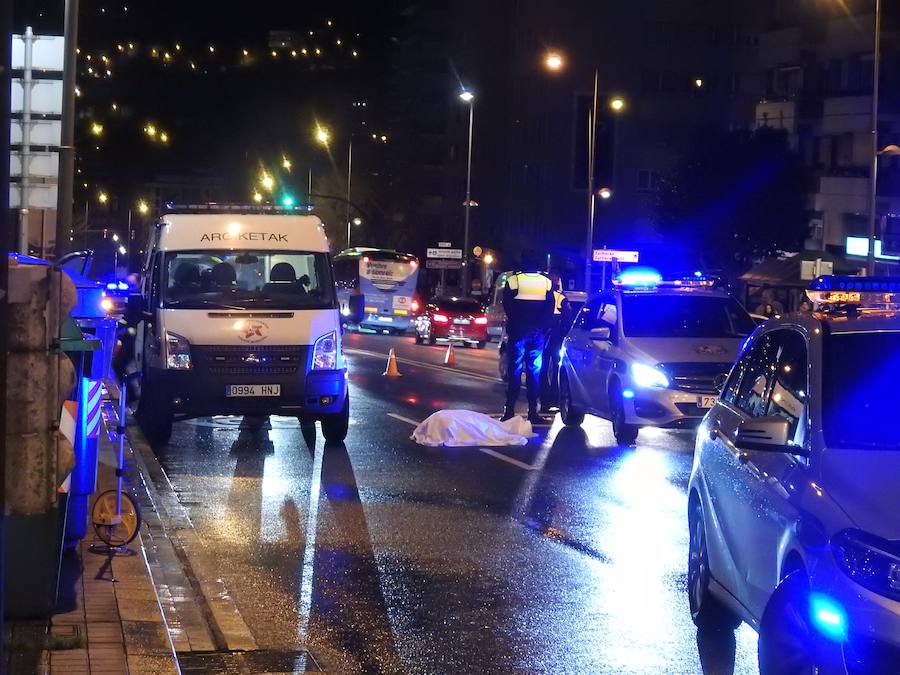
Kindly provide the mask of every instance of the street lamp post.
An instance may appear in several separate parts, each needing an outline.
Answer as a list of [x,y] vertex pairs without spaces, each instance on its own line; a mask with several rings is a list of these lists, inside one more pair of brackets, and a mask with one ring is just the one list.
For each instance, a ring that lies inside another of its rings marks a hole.
[[469,267],[469,236],[470,212],[472,204],[471,195],[471,179],[474,121],[474,95],[471,91],[463,90],[458,96],[469,108],[468,137],[466,185],[464,220],[463,267],[463,291],[467,296],[469,289],[470,272]]
[[872,109],[871,114],[871,148],[872,152],[870,176],[869,214],[868,231],[869,237],[867,259],[867,275],[874,275],[875,269],[875,258],[877,194],[877,180],[879,156],[878,139],[879,93],[881,25],[881,0],[876,0],[875,9],[873,76]]
[[[347,248],[350,248],[351,242],[351,232],[352,220],[351,216],[352,176],[353,152],[353,137],[351,132],[348,142],[347,180],[346,203]],[[318,125],[315,135],[316,141],[327,148],[330,148],[331,132],[326,128]],[[311,186],[311,172],[310,174],[310,188]]]

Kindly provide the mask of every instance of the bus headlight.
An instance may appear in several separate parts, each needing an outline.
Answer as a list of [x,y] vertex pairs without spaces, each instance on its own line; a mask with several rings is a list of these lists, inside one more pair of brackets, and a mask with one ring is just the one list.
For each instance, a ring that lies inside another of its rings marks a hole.
[[333,370],[337,368],[337,333],[333,331],[316,339],[313,351],[313,370]]
[[187,370],[192,368],[190,349],[190,343],[186,338],[180,335],[169,331],[165,331],[165,361],[167,369],[172,369]]

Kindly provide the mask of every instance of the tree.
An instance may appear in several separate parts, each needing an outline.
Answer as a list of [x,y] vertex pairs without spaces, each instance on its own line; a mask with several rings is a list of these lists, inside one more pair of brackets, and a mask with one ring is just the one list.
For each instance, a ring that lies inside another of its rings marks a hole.
[[807,177],[799,157],[789,146],[786,132],[763,127],[753,131],[705,132],[696,142],[687,156],[662,183],[659,195],[660,226],[664,233],[699,251],[709,265],[735,271],[745,268],[754,260],[773,254],[778,250],[797,250],[808,234],[808,214],[803,206]]

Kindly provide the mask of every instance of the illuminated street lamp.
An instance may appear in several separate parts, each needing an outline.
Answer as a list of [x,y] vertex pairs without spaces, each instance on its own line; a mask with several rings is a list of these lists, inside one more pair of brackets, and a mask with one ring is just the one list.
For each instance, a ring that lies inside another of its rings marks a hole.
[[326,146],[329,144],[331,136],[329,130],[326,128],[319,126],[316,130],[315,135],[316,141],[321,144]]
[[144,132],[147,136],[151,138],[155,138],[157,134],[157,129],[155,125],[151,123],[149,123],[144,126]]
[[352,224],[356,226],[360,226],[363,224],[363,220],[359,217],[355,217],[352,221]]
[[283,156],[281,165],[283,169],[287,170],[285,171],[290,171],[292,167],[292,164],[290,160],[285,156]]
[[98,137],[103,134],[104,128],[101,123],[95,121],[91,125],[90,130],[93,135]]
[[138,212],[142,215],[148,215],[150,208],[148,204],[145,200],[141,199],[137,201],[137,206]]
[[475,95],[471,90],[463,89],[459,94],[459,99],[469,107],[468,140],[465,203],[464,219],[463,272],[463,292],[468,295],[470,278],[469,267],[469,236],[470,214],[473,203],[471,196],[471,178],[474,120],[474,105]]
[[698,77],[694,79],[694,84],[695,88],[699,89],[703,87],[704,83],[703,79]]
[[486,253],[483,257],[483,261],[486,266],[489,266],[493,264],[494,260],[494,256],[490,253]]
[[[587,150],[588,178],[587,185],[588,211],[587,234],[585,242],[585,290],[589,295],[591,291],[591,263],[593,259],[593,246],[595,215],[596,211],[594,182],[595,176],[595,161],[598,111],[599,105],[599,70],[595,68],[593,76],[593,87],[591,108],[589,112],[588,127]],[[548,52],[544,59],[544,66],[549,72],[558,73],[564,69],[565,62],[558,52]],[[626,107],[626,100],[620,96],[614,96],[608,102],[609,108],[615,113],[621,113]],[[613,194],[608,189],[608,196],[598,193],[603,199],[608,199]],[[602,283],[605,287],[605,276]]]
[[169,139],[169,135],[165,132],[163,132],[159,134],[159,138],[160,142],[164,144],[168,143]]
[[597,191],[597,195],[604,200],[609,200],[612,196],[612,190],[607,187],[602,187]]
[[263,172],[260,178],[260,183],[263,188],[270,192],[273,190],[275,183],[274,179],[269,173]]
[[100,191],[97,196],[98,202],[103,205],[107,204],[109,200],[109,195],[104,191]]
[[255,203],[261,203],[263,199],[263,195],[258,191],[256,189],[253,193],[252,198]]
[[[351,236],[351,200],[353,144],[353,137],[351,132],[348,141],[347,180],[346,203],[347,248],[350,248]],[[328,147],[331,139],[331,134],[327,128],[317,125],[315,136],[318,143]]]

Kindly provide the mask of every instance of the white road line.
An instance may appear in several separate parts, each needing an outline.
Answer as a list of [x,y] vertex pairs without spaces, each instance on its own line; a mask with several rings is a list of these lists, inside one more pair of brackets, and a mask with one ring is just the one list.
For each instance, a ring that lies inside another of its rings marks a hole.
[[[396,359],[398,363],[414,366],[439,372],[444,372],[475,379],[485,382],[496,383],[503,382],[497,377],[492,377],[454,368],[414,360],[403,357],[397,356]],[[382,359],[388,359],[388,354],[387,354],[352,348],[345,348],[344,353],[351,355],[357,355]]]
[[529,471],[537,470],[538,467],[530,465],[503,454],[488,448],[479,448],[479,451],[497,459],[508,463],[519,468]]
[[406,423],[417,427],[420,423],[420,422],[400,415],[395,413],[387,413],[387,416]]

